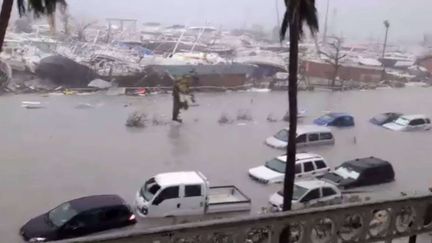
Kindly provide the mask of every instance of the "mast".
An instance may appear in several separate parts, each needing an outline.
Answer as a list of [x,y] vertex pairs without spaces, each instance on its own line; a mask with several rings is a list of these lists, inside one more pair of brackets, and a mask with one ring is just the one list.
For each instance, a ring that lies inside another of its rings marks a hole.
[[326,43],[327,38],[328,22],[329,6],[330,0],[327,0],[326,10],[325,19],[324,27],[323,36],[323,43]]

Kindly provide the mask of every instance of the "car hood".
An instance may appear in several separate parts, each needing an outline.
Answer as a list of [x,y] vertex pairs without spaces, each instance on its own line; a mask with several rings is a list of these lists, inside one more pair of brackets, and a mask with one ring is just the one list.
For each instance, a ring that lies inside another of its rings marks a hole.
[[329,120],[324,119],[320,118],[318,118],[314,120],[313,123],[317,125],[325,126],[329,124],[331,121]]
[[389,123],[387,123],[383,125],[382,126],[388,129],[396,131],[400,131],[405,130],[406,127],[404,126],[399,125],[393,122]]
[[[272,206],[276,207],[279,211],[282,211],[283,203],[283,198],[280,194],[276,192],[277,193],[272,194],[269,199],[269,202]],[[292,210],[300,209],[302,207],[300,202],[296,200],[292,200]]]
[[29,240],[32,238],[40,237],[41,238],[45,238],[48,240],[55,240],[56,232],[57,228],[48,222],[47,221],[47,214],[43,214],[30,220],[24,225],[21,228],[20,232],[24,239]]
[[356,180],[354,180],[350,178],[346,178],[346,179],[334,172],[328,172],[320,178],[331,183],[337,186],[349,186]]
[[256,167],[249,170],[249,174],[253,176],[254,177],[265,180],[270,182],[280,179],[284,177],[284,174],[272,170],[264,166],[258,166],[260,167]]
[[278,139],[272,136],[272,137],[267,138],[266,140],[266,144],[270,146],[275,148],[282,149],[286,147],[288,143]]

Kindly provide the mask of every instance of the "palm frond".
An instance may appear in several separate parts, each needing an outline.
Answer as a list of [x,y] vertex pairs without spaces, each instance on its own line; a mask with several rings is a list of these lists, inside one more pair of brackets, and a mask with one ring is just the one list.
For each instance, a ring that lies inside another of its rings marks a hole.
[[61,5],[59,6],[65,9],[67,5],[66,0],[26,0],[28,1],[22,0],[17,0],[17,4],[19,13],[20,15],[24,15],[27,12],[33,12],[36,17],[38,17],[41,15],[52,15],[56,10],[57,5]]
[[306,24],[309,28],[312,35],[314,35],[318,32],[319,28],[317,12],[315,5],[315,0],[285,0],[286,10],[282,23],[280,33],[280,39],[282,42],[285,38],[286,33],[291,23],[293,23],[294,18],[299,18],[299,32],[301,38],[303,35],[303,25]]

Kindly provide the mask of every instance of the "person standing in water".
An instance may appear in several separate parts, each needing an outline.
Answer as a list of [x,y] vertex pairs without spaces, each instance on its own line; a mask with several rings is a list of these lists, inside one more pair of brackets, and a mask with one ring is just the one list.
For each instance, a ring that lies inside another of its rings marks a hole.
[[183,77],[178,80],[174,81],[172,96],[173,94],[173,110],[172,119],[173,121],[182,122],[182,119],[178,116],[180,116],[180,110],[182,109],[186,110],[189,108],[188,99],[192,100],[191,101],[191,102],[195,102],[194,97],[191,91],[191,88],[193,79],[191,75],[184,75]]

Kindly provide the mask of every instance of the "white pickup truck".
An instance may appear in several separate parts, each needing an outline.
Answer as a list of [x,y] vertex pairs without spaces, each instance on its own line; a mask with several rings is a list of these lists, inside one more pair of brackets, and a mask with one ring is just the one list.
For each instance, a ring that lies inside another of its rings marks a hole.
[[251,199],[234,186],[227,186],[209,187],[209,183],[207,179],[201,172],[194,171],[188,172],[176,172],[159,174],[147,180],[143,186],[136,194],[136,204],[138,216],[146,217],[163,217],[193,215],[200,215],[214,213],[219,213],[245,211],[250,211],[251,207]]

